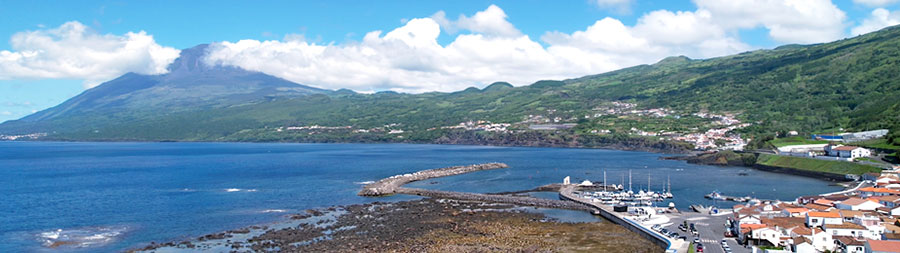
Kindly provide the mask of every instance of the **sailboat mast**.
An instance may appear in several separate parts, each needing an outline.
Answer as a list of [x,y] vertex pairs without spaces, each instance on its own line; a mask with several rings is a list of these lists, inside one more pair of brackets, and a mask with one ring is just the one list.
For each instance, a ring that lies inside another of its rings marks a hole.
[[668,187],[667,192],[671,193],[671,188],[670,175],[667,175],[667,183]]
[[629,170],[629,191],[632,191],[633,190],[632,185],[632,172],[633,171]]
[[604,189],[602,190],[607,191],[608,182],[607,181],[606,172],[607,171],[603,170],[603,181]]

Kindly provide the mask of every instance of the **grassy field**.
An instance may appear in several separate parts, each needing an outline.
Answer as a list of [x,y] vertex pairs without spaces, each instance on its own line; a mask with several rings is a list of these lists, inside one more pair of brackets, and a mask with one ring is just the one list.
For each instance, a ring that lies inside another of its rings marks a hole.
[[853,174],[860,175],[869,172],[879,172],[882,170],[876,167],[849,162],[824,160],[808,158],[783,156],[765,154],[761,154],[756,161],[757,164],[772,166],[789,168],[801,170],[839,174]]
[[878,138],[880,139],[875,139],[859,142],[849,144],[868,148],[873,148],[889,150],[900,151],[900,146],[893,145],[887,142],[887,140],[883,138]]
[[776,147],[780,147],[792,145],[796,145],[819,144],[827,144],[829,141],[819,140],[813,140],[798,136],[793,136],[795,137],[780,138],[769,141],[769,143]]

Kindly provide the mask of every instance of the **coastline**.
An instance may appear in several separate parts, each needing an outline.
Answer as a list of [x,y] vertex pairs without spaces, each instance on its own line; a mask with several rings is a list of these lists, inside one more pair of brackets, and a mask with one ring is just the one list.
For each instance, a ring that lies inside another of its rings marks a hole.
[[277,250],[295,252],[346,252],[350,251],[373,252],[443,252],[576,251],[594,250],[601,252],[658,252],[662,250],[655,244],[621,226],[608,221],[594,222],[569,222],[548,217],[532,208],[505,204],[427,198],[419,200],[386,203],[380,202],[308,210],[303,213],[288,216],[285,222],[253,226],[200,236],[192,240],[152,243],[144,247],[127,250],[128,252],[185,251],[207,250],[216,251],[255,252]]
[[[190,140],[160,139],[153,140],[134,138],[113,138],[79,139],[52,137],[45,137],[35,140],[21,140],[25,142],[41,142],[45,141],[56,142],[137,142],[160,143],[172,142],[195,143],[301,143],[309,144],[324,143],[359,144],[414,144],[455,145],[489,146],[504,147],[532,147],[555,148],[578,148],[649,152],[665,154],[689,154],[694,152],[682,143],[671,141],[657,141],[649,144],[646,138],[631,136],[624,138],[606,138],[609,136],[586,136],[570,134],[560,134],[569,140],[562,142],[550,142],[525,138],[520,139],[508,134],[499,138],[489,139],[474,139],[470,136],[454,138],[443,138],[447,136],[431,140],[386,139],[370,140],[365,139],[353,140],[331,139],[307,139],[285,140],[246,140],[224,137],[213,139]],[[558,134],[555,132],[534,132],[530,135],[544,136]]]
[[[561,151],[557,151],[555,152],[560,152],[564,153],[569,151],[565,151],[563,150]],[[241,148],[241,147],[242,146],[238,145],[234,147]],[[295,209],[298,210],[303,210],[301,209]],[[103,145],[101,144],[96,144],[99,145]],[[115,145],[111,146],[114,147],[115,147]],[[641,155],[644,156],[648,156],[646,155]],[[515,187],[512,188],[515,189]],[[53,146],[52,144],[51,146]],[[452,147],[451,149],[453,149]],[[655,160],[654,158],[653,160]],[[309,208],[308,206],[307,208]]]

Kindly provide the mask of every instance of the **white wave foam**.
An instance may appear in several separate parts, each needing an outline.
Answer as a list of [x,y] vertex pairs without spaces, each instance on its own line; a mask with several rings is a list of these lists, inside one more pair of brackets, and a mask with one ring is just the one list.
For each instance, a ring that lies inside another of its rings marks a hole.
[[362,182],[354,182],[354,184],[363,185],[371,184],[375,182],[376,181],[364,181]]
[[242,192],[240,191],[247,192],[256,192],[259,190],[255,189],[248,189],[232,188],[228,188],[224,190],[227,192]]
[[268,209],[266,210],[261,211],[264,213],[280,213],[287,212],[287,210],[281,209]]
[[42,242],[44,246],[53,248],[60,247],[73,247],[80,248],[103,245],[112,241],[117,237],[123,234],[128,230],[128,226],[102,226],[98,227],[90,227],[66,229],[58,229],[51,231],[41,232],[37,234],[38,239]]

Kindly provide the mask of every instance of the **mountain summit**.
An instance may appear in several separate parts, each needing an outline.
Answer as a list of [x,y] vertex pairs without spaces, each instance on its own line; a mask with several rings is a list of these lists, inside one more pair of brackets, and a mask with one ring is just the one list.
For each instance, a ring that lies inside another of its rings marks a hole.
[[331,91],[305,86],[263,73],[245,70],[235,67],[206,64],[203,59],[207,52],[208,44],[204,44],[182,50],[179,57],[168,68],[169,72],[161,75],[145,75],[129,73],[85,91],[59,105],[25,117],[21,121],[31,122],[48,120],[88,114],[108,114],[129,111],[138,111],[149,114],[174,112],[207,108],[224,107],[266,101],[282,97],[293,97],[331,92]]

